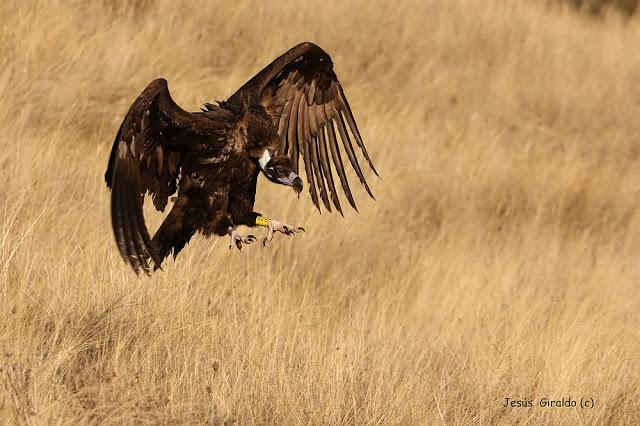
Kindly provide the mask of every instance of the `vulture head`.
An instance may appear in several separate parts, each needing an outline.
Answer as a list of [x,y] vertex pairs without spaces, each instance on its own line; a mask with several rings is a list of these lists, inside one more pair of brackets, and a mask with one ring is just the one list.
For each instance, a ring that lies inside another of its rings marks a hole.
[[260,167],[266,177],[272,182],[293,187],[293,188],[296,193],[300,193],[303,188],[303,181],[294,171],[290,158],[286,155],[274,155],[273,158],[268,150],[264,150],[263,154],[258,161]]

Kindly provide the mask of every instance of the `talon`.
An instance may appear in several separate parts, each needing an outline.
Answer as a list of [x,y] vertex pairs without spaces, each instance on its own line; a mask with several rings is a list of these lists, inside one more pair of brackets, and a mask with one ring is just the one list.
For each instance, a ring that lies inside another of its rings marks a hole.
[[268,241],[266,237],[263,239],[263,246],[266,247],[267,245],[267,243]]
[[229,250],[232,250],[233,246],[235,245],[239,251],[242,251],[242,244],[250,244],[255,241],[256,241],[256,237],[253,235],[242,235],[237,232],[234,228],[230,228],[228,232],[229,232],[230,238]]
[[268,225],[269,231],[265,242],[264,240],[263,243],[266,247],[266,243],[271,241],[275,233],[281,233],[286,235],[290,237],[294,236],[298,232],[304,232],[304,228],[287,224],[273,219],[269,219]]

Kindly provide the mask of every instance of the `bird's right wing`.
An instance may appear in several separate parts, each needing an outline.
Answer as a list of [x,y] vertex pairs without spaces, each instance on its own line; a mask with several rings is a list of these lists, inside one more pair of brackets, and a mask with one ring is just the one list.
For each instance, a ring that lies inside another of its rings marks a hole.
[[124,260],[137,272],[140,267],[148,274],[150,270],[149,258],[159,267],[160,260],[152,244],[143,216],[144,194],[149,193],[157,210],[164,211],[168,199],[176,190],[183,152],[187,151],[190,141],[199,136],[211,134],[219,130],[219,124],[203,115],[186,112],[175,103],[169,93],[166,80],[159,78],[150,83],[131,106],[121,125],[114,142],[105,176],[107,186],[112,190],[111,199],[112,226],[119,251]]

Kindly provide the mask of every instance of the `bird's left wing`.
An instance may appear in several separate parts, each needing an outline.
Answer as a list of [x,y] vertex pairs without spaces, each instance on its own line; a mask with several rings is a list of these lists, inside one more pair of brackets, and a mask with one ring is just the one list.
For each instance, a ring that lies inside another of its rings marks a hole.
[[289,155],[297,173],[299,156],[302,156],[311,198],[320,211],[318,192],[327,210],[331,211],[328,192],[336,209],[342,214],[342,210],[338,197],[332,172],[334,168],[344,192],[351,206],[357,210],[345,172],[340,146],[369,195],[373,197],[358,161],[352,141],[356,143],[370,167],[377,174],[365,146],[346,97],[334,71],[332,60],[326,52],[313,43],[305,42],[292,48],[267,66],[229,98],[228,102],[239,104],[245,99],[250,98],[260,103],[273,114],[273,119],[281,139],[280,153]]

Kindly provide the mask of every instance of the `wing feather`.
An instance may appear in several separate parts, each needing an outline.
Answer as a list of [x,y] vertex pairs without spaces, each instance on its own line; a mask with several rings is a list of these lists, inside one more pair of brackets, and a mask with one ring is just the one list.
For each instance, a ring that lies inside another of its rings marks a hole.
[[[311,152],[312,169],[315,174],[316,183],[319,191],[320,191],[320,197],[329,213],[331,211],[323,176],[319,161],[317,134],[317,119],[314,113],[311,110],[307,102],[302,103],[304,112],[304,118],[303,127],[304,131],[303,142]],[[316,129],[314,131],[314,125]]]
[[[330,166],[325,137],[325,132],[323,127],[319,133],[318,144],[319,142],[320,162],[322,167],[323,175],[325,178],[330,191],[332,201],[335,207],[340,213],[343,217],[344,216],[343,212],[341,208],[335,187],[333,177]],[[329,212],[331,210],[328,208]]]
[[289,148],[287,152],[293,163],[294,171],[298,174],[298,162],[299,164],[298,154],[299,152],[297,140],[297,125],[299,106],[300,100],[302,96],[299,92],[295,92],[291,112],[288,118],[288,128],[287,137]]
[[309,144],[305,142],[304,135],[304,128],[306,120],[305,114],[306,110],[304,102],[298,101],[297,130],[296,146],[300,147],[302,151],[304,164],[311,197],[313,203],[320,212],[317,192],[314,179],[314,174],[313,170]]
[[146,272],[148,269],[148,264],[146,260],[147,253],[141,242],[142,238],[135,217],[136,201],[130,192],[122,192],[120,195],[122,199],[123,205],[125,212],[123,219],[125,231],[129,237],[127,240],[129,259],[131,264],[135,265],[134,270],[142,266]]
[[343,144],[345,150],[352,166],[356,172],[357,175],[360,181],[364,186],[367,192],[371,197],[375,199],[364,177],[351,143],[345,124],[341,111],[336,111],[336,115],[338,128]]
[[121,202],[121,194],[119,193],[111,196],[111,209],[112,227],[114,231],[117,246],[121,256],[125,259],[127,259],[128,255],[125,226],[122,219],[124,214],[124,209]]
[[340,180],[344,192],[351,206],[357,211],[356,203],[351,192],[345,172],[338,144],[336,139],[336,135],[333,121],[328,121],[327,128],[329,141],[329,145],[332,156],[333,162]]
[[289,119],[293,105],[295,99],[287,99],[287,100],[282,108],[278,110],[278,133],[285,140],[280,149],[280,154],[284,154],[288,152],[290,142],[287,138],[288,133]]
[[[120,219],[120,225],[122,229],[121,233],[125,237],[119,244],[121,253],[128,261],[132,265],[136,265],[135,271],[140,263],[140,254],[139,256],[140,247],[137,243],[137,239],[133,235],[132,227],[130,221],[130,208],[128,190],[113,192],[112,205]],[[121,173],[116,177],[118,185],[128,185],[126,173]]]
[[331,213],[331,209],[324,180],[323,171],[320,165],[318,147],[318,140],[317,136],[313,136],[308,143],[311,149],[313,169],[316,176],[316,180],[320,191],[320,196],[326,209]]

